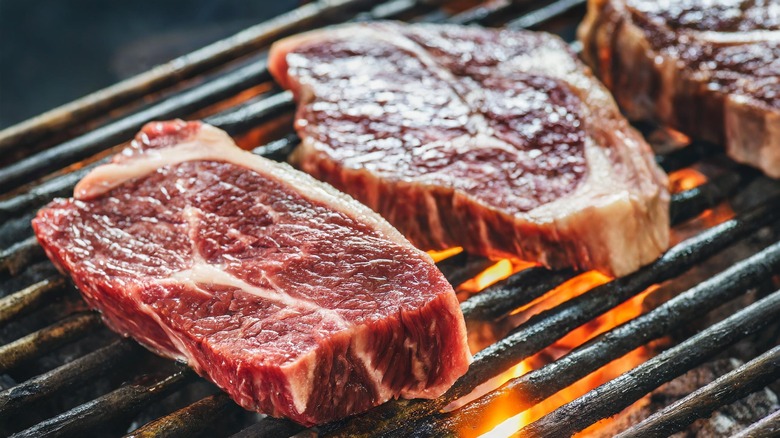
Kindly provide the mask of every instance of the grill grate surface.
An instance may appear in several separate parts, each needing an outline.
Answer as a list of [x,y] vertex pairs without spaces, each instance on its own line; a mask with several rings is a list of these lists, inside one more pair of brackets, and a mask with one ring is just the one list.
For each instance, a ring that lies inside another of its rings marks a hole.
[[[109,334],[100,348],[81,350],[77,346],[101,326],[97,316],[63,304],[75,292],[50,266],[33,236],[28,222],[40,207],[56,196],[69,196],[75,183],[152,118],[201,117],[237,136],[243,146],[263,145],[252,150],[255,154],[283,161],[299,140],[290,131],[292,96],[272,84],[264,61],[268,45],[280,37],[326,24],[350,20],[399,19],[418,22],[445,22],[549,30],[570,38],[584,10],[584,0],[497,0],[475,5],[473,1],[357,0],[322,0],[305,6],[144,74],[0,132],[0,149],[11,156],[0,173],[0,185],[8,191],[0,197],[0,273],[2,280],[0,306],[0,372],[4,372],[0,397],[0,433],[18,436],[73,436],[89,433],[115,435],[117,430],[128,430],[132,418],[147,418],[162,398],[180,397],[181,408],[140,422],[130,436],[192,436],[221,424],[220,435],[248,436],[289,436],[304,429],[296,424],[245,412],[186,369],[152,357],[131,341]],[[465,425],[475,426],[495,403],[509,403],[517,412],[543,400],[599,367],[650,341],[663,336],[758,285],[765,285],[780,269],[780,241],[775,243],[650,311],[586,343],[559,360],[517,378],[472,403],[448,413],[439,413],[444,406],[515,364],[553,344],[568,333],[662,281],[671,280],[731,246],[780,221],[780,187],[755,173],[716,156],[714,146],[696,142],[692,146],[657,157],[667,172],[702,165],[717,170],[704,184],[672,195],[671,218],[678,225],[751,189],[752,183],[760,181],[770,190],[734,217],[675,245],[656,262],[629,276],[615,279],[530,318],[497,342],[478,353],[468,373],[438,400],[392,401],[365,414],[319,428],[322,436],[451,435],[462,432]],[[621,410],[663,383],[691,369],[729,345],[765,327],[780,314],[780,294],[772,293],[597,389],[565,405],[517,433],[532,436],[561,436],[571,434]],[[779,374],[777,347],[625,432],[628,437],[667,434],[685,427],[691,421],[775,381]],[[575,272],[530,267],[461,302],[468,322],[500,319],[574,277]],[[53,399],[68,398],[67,391],[112,377],[121,364],[140,363],[129,375],[130,384],[63,403],[33,426],[15,424],[15,414]],[[462,253],[437,263],[455,287],[492,265],[490,261]],[[60,365],[28,378],[22,367],[53,355]],[[777,412],[750,427],[756,434],[779,429]],[[16,336],[30,318],[51,324]],[[43,317],[51,306],[61,307],[50,320]],[[488,431],[473,427],[471,435]],[[648,135],[652,128],[639,126]]]

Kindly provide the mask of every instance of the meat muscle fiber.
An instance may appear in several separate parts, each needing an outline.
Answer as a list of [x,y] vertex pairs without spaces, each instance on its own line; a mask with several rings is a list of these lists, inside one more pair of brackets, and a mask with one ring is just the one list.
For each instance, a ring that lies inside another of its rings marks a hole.
[[657,121],[695,137],[724,145],[729,156],[735,160],[761,169],[771,177],[780,178],[780,3],[776,0],[680,0],[671,2],[651,0],[589,0],[587,16],[577,32],[583,44],[583,56],[613,93],[621,106],[632,119]]
[[379,212],[422,250],[462,246],[470,253],[535,261],[552,268],[573,267],[624,275],[651,261],[667,248],[669,232],[667,178],[656,164],[649,146],[621,115],[608,92],[560,39],[549,34],[445,25],[409,25],[381,22],[344,25],[302,34],[277,42],[272,48],[268,65],[279,83],[292,90],[299,104],[295,127],[303,142],[296,152],[296,164],[305,171],[347,193]]
[[465,372],[470,361],[463,318],[453,290],[427,254],[418,250],[375,213],[342,193],[284,164],[275,163],[239,149],[223,131],[198,122],[173,121],[149,123],[113,162],[95,169],[76,186],[74,198],[54,200],[33,221],[36,236],[53,262],[72,277],[86,300],[114,331],[133,338],[161,355],[181,360],[226,391],[241,406],[312,426],[366,410],[395,397],[437,397]]

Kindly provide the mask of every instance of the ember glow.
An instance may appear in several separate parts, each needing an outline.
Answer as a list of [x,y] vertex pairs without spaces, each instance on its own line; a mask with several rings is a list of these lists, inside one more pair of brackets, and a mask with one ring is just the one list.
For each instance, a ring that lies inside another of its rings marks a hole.
[[692,189],[706,183],[708,179],[703,173],[691,168],[685,168],[669,174],[669,181],[670,191],[673,193],[677,193],[683,191]]
[[514,311],[511,317],[513,325],[518,325],[524,322],[532,316],[541,312],[547,310],[586,292],[595,287],[608,282],[611,278],[597,271],[588,271],[577,276],[569,280],[546,294],[526,305]]
[[464,250],[460,247],[455,247],[447,249],[440,251],[436,251],[432,250],[426,252],[433,258],[434,262],[438,262],[456,255],[462,252]]
[[[495,398],[478,425],[469,425],[468,430],[458,431],[463,437],[491,437],[516,436],[519,430],[564,405],[641,364],[651,357],[651,347],[643,346],[604,366],[524,411],[518,412],[519,407],[508,398]],[[450,404],[443,411],[452,411],[468,404],[503,385],[508,381],[540,369],[553,362],[597,336],[618,326],[642,314],[644,298],[659,286],[653,286],[628,301],[577,328],[542,351],[522,361],[503,373],[476,388],[472,393]],[[522,324],[535,315],[557,306],[612,280],[608,276],[596,271],[589,271],[575,277],[501,319],[479,326],[471,324],[469,330],[469,341],[473,353],[502,338],[513,328]],[[501,260],[459,286],[457,290],[475,294],[506,277],[535,264]],[[672,238],[673,243],[734,216],[728,204],[722,204],[715,208],[704,212],[699,216],[675,227]],[[692,189],[708,182],[707,176],[697,170],[688,168],[673,172],[670,176],[670,190],[674,193]],[[606,419],[581,432],[578,436],[589,436],[599,431],[606,432],[612,420]],[[431,253],[436,262],[461,252],[461,247],[446,251]]]
[[[715,208],[705,210],[696,217],[674,227],[671,234],[671,244],[674,245],[684,240],[697,234],[703,230],[707,229],[733,218],[735,214],[729,203],[720,203]],[[686,168],[673,172],[669,175],[670,189],[671,193],[677,193],[697,187],[707,182],[708,178],[700,172],[691,168]]]
[[[512,405],[507,403],[497,403],[484,418],[484,423],[479,431],[489,431],[481,436],[499,437],[513,435],[520,429],[564,404],[577,398],[592,389],[616,377],[650,358],[648,350],[642,347],[607,365],[531,408],[518,413]],[[504,373],[476,389],[473,393],[447,407],[445,411],[455,409],[502,385],[509,380],[518,377],[552,362],[596,336],[621,324],[641,314],[643,298],[654,289],[653,287],[597,318],[576,329],[543,351],[519,363]],[[520,324],[535,314],[558,305],[609,281],[610,277],[595,271],[591,271],[579,275],[507,317],[512,326]],[[458,288],[473,287],[476,292],[516,272],[533,265],[513,263],[507,260],[501,260]],[[466,431],[463,436],[474,436],[474,431]],[[602,422],[595,427],[604,427]],[[472,346],[475,351],[479,346]]]
[[535,265],[534,263],[513,262],[507,259],[502,259],[473,278],[458,286],[458,291],[463,291],[473,293],[479,292],[501,280],[502,280],[519,271]]

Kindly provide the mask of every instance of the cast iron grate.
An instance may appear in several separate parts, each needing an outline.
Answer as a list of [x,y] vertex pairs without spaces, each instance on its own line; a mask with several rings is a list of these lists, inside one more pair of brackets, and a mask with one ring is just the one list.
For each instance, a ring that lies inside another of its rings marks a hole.
[[[76,182],[149,120],[177,117],[201,117],[239,137],[245,146],[262,143],[253,153],[283,161],[298,141],[291,131],[292,95],[273,86],[264,61],[269,43],[285,35],[347,20],[395,19],[540,29],[555,32],[570,40],[584,10],[584,0],[486,2],[405,0],[323,0],[310,4],[151,71],[1,132],[0,151],[6,152],[0,178],[5,193],[0,200],[0,274],[4,280],[0,290],[0,374],[0,433],[21,437],[123,434],[132,428],[131,436],[193,436],[198,434],[248,436],[290,436],[304,430],[294,423],[245,412],[184,367],[159,359],[104,329],[97,315],[87,310],[70,284],[54,270],[35,241],[28,223],[38,208],[56,196],[69,196]],[[759,286],[766,289],[780,269],[780,243],[776,232],[764,248],[642,315],[587,342],[556,361],[514,379],[471,403],[445,414],[443,407],[524,359],[543,350],[568,333],[661,282],[673,279],[736,244],[780,223],[780,185],[716,156],[717,148],[699,143],[657,157],[668,172],[702,164],[718,170],[702,185],[674,194],[671,207],[672,223],[678,225],[736,197],[763,187],[735,216],[677,243],[659,260],[633,274],[613,280],[532,317],[480,352],[466,375],[438,400],[393,401],[364,414],[317,429],[325,436],[440,436],[483,433],[478,421],[497,403],[508,404],[517,413],[638,347],[661,337]],[[617,378],[550,413],[517,433],[524,436],[568,436],[620,411],[655,388],[697,366],[738,341],[766,328],[780,315],[780,292],[763,294],[758,300]],[[665,435],[685,427],[692,421],[772,383],[780,376],[780,352],[775,342],[764,354],[624,432],[625,436]],[[468,322],[500,319],[574,277],[577,273],[533,267],[517,273],[461,302]],[[492,265],[490,261],[462,253],[438,263],[449,280],[457,286]],[[754,424],[747,432],[756,436],[779,427],[775,413]]]

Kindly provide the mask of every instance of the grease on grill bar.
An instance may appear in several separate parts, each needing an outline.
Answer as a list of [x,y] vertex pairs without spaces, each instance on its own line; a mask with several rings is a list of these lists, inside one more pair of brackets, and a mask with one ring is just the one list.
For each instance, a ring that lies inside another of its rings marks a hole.
[[[263,60],[268,43],[283,35],[349,19],[399,18],[412,21],[442,21],[539,28],[569,34],[583,12],[583,0],[546,1],[533,3],[541,8],[527,11],[528,3],[497,0],[464,8],[464,2],[396,0],[375,3],[364,0],[331,0],[311,3],[292,13],[248,29],[239,39],[223,41],[182,59],[183,67],[175,72],[169,65],[0,133],[0,151],[31,145],[29,157],[4,170],[0,185],[6,188],[31,182],[0,199],[0,237],[11,243],[0,252],[0,275],[15,282],[23,278],[32,280],[10,288],[0,302],[0,325],[16,326],[61,303],[48,303],[59,294],[72,292],[61,277],[35,271],[43,254],[24,224],[35,210],[56,196],[66,196],[96,161],[67,166],[123,142],[150,118],[198,115],[239,134],[260,130],[291,114],[291,97],[271,86]],[[376,436],[407,432],[421,435],[461,433],[463,424],[477,424],[472,434],[491,429],[482,416],[490,407],[509,400],[516,413],[633,348],[658,337],[745,292],[778,272],[780,245],[776,242],[653,310],[574,348],[568,355],[535,370],[526,368],[502,387],[456,410],[439,413],[448,404],[563,338],[567,334],[664,280],[671,280],[748,237],[755,240],[764,226],[778,227],[780,199],[768,192],[752,196],[761,205],[736,208],[738,215],[675,245],[659,260],[629,277],[617,278],[530,317],[499,340],[478,353],[470,371],[441,399],[390,402],[361,416],[319,428],[323,436]],[[780,293],[773,293],[606,384],[517,431],[518,423],[509,433],[538,435],[574,433],[619,409],[774,320],[780,311]],[[113,422],[129,422],[134,415],[196,379],[188,369],[144,379],[137,371],[136,382],[93,397],[62,413],[43,414],[43,421],[21,432],[17,429],[0,431],[25,436],[82,435]],[[0,419],[4,420],[23,409],[112,374],[115,365],[133,363],[152,357],[129,340],[120,340],[92,351],[86,350],[74,360],[0,391]],[[777,347],[625,432],[626,436],[666,433],[777,380]],[[679,225],[743,195],[750,184],[762,178],[756,172],[720,162],[709,155],[722,153],[708,144],[695,141],[691,146],[656,157],[667,172],[714,162],[720,170],[703,182],[673,195],[672,222]],[[550,291],[575,277],[575,272],[528,267],[476,293],[468,292],[461,306],[470,324],[489,324],[547,297]],[[63,314],[58,322],[0,346],[0,368],[10,372],[68,345],[79,344],[100,325],[93,313]],[[188,406],[162,415],[132,432],[130,436],[195,435],[223,413],[239,409],[222,394],[190,398]],[[222,435],[249,436],[290,436],[304,429],[286,420],[263,418],[241,411],[243,420]],[[453,284],[467,283],[495,262],[461,253],[437,262]],[[283,161],[299,140],[289,131],[279,134],[262,133],[263,144],[254,153]],[[778,429],[780,414],[774,413],[744,431],[743,436],[763,436]],[[129,109],[143,98],[152,102],[134,113]],[[32,182],[50,171],[67,168],[42,182]],[[735,392],[723,393],[726,384]]]

